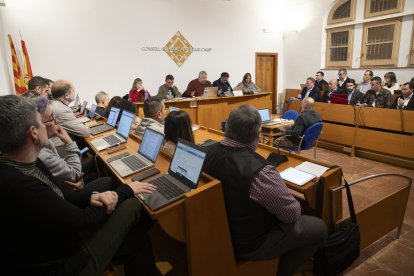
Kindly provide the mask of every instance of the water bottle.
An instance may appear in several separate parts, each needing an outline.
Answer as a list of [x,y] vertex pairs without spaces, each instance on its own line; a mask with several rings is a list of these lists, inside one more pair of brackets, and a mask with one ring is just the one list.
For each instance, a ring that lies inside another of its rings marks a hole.
[[144,96],[144,101],[148,99],[148,93],[149,92],[145,91]]
[[204,88],[204,97],[208,97],[208,89],[206,88]]

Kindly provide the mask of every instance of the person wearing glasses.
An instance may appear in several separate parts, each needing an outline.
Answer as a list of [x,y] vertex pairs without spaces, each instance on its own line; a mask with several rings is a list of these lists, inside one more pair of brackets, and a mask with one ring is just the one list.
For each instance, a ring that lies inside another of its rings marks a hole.
[[343,93],[347,93],[347,85],[345,85],[349,82],[349,78],[347,76],[347,70],[343,68],[342,68],[338,70],[338,80],[337,78],[338,91],[342,92]]
[[165,80],[165,84],[161,85],[158,90],[158,94],[156,96],[157,98],[171,100],[174,98],[179,97],[181,97],[181,95],[177,88],[174,84],[174,76],[173,76],[170,74],[166,76]]

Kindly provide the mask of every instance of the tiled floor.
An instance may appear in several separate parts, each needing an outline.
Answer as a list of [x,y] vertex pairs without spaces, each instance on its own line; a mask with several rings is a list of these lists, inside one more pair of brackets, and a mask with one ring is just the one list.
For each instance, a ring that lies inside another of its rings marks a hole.
[[[399,240],[395,239],[396,229],[376,242],[366,248],[361,252],[361,256],[344,275],[414,275],[414,191],[411,189],[401,235]],[[354,180],[377,173],[398,173],[410,177],[414,179],[414,170],[399,167],[356,157],[351,157],[344,154],[338,153],[323,149],[318,149],[317,154],[317,159],[341,166],[348,181]],[[382,194],[386,193],[397,186],[403,184],[389,179],[384,181],[371,182],[360,186],[354,187],[352,190],[356,210],[369,203]],[[311,158],[313,157],[313,150],[301,152],[301,155]]]

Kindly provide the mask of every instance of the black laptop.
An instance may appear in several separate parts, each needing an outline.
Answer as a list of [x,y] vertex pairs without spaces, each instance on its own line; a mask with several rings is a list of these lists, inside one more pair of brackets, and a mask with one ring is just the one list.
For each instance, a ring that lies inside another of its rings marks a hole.
[[159,209],[183,197],[185,193],[193,189],[197,188],[198,181],[202,170],[206,154],[206,149],[179,138],[168,172],[150,180],[148,182],[156,186],[157,190],[150,194],[139,194],[138,196],[150,209],[155,210]]

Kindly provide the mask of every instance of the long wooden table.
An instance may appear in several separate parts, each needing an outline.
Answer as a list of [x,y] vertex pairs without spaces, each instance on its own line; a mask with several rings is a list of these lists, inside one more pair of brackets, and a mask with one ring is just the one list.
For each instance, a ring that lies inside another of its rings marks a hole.
[[[315,110],[320,113],[323,119],[323,129],[320,139],[319,146],[339,151],[348,153],[352,156],[358,156],[376,160],[414,169],[414,111],[378,108],[373,108],[362,106],[356,106],[324,103],[318,102],[315,105]],[[289,108],[299,111],[301,107],[301,101],[292,101]]]
[[[185,197],[157,211],[151,210],[144,205],[147,213],[156,220],[165,232],[174,239],[185,243],[187,250],[188,274],[193,275],[251,275],[252,271],[264,275],[274,274],[274,262],[270,261],[256,262],[249,262],[240,266],[234,257],[225,209],[225,205],[220,182],[207,174],[202,173],[198,188],[186,193]],[[340,198],[336,205],[336,213],[332,215],[332,208],[330,200],[330,189],[341,185],[341,171],[338,167],[328,171],[320,177],[324,185],[323,191],[322,218],[332,231],[335,223],[332,218],[339,219],[342,214]],[[307,210],[315,210],[317,205],[316,188],[316,182],[312,181],[302,186],[298,186],[291,183],[286,183],[292,192]],[[124,183],[132,181],[131,176],[123,178],[113,171],[107,162],[108,158],[126,151],[130,153],[136,152],[140,143],[140,139],[131,133],[126,145],[126,149],[110,154],[103,151],[97,153],[104,163],[118,180]],[[223,139],[223,132],[201,127],[194,132],[196,144],[209,139],[219,141]],[[289,161],[276,168],[280,171],[297,165],[309,159],[295,154],[289,154]],[[171,157],[168,153],[161,152],[155,165],[162,172],[167,172]],[[275,148],[260,144],[256,152],[266,158]],[[94,139],[115,131],[111,131],[86,139],[88,143]],[[312,160],[312,162],[327,166],[325,163]]]
[[[271,92],[261,92],[256,94],[248,95],[227,97],[207,98],[203,97],[191,98],[185,98],[178,100],[164,101],[166,108],[172,107],[176,107],[185,111],[188,113],[193,123],[196,124],[215,129],[221,129],[221,123],[228,118],[230,111],[239,106],[245,104],[249,104],[254,106],[258,109],[267,108],[271,109],[272,102],[271,101]],[[137,106],[138,117],[144,117],[143,108],[143,102],[134,102]]]

